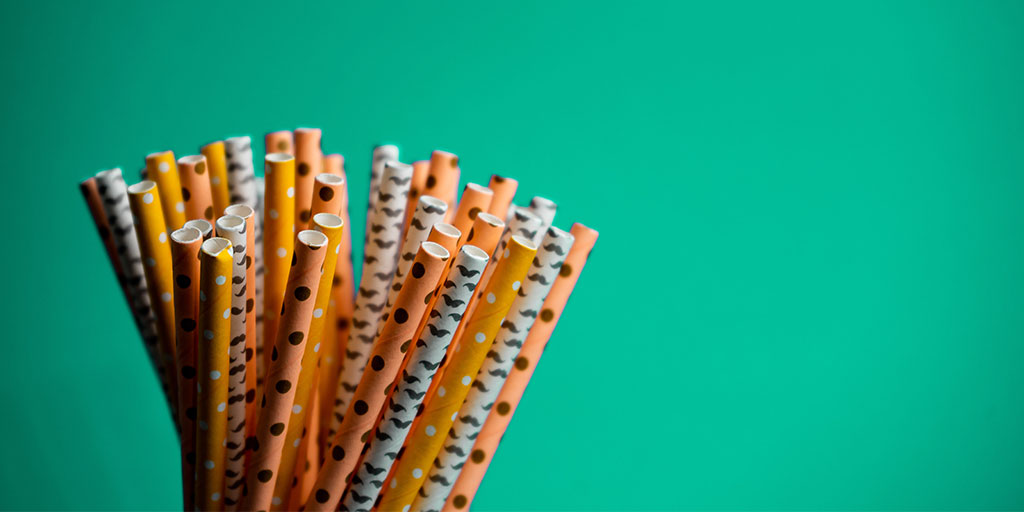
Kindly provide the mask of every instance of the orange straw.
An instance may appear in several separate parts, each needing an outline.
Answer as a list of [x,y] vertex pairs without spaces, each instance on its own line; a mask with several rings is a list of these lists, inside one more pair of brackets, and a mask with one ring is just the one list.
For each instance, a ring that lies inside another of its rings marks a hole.
[[421,193],[434,196],[446,202],[449,207],[449,217],[454,214],[456,207],[456,196],[460,173],[458,165],[459,158],[450,152],[435,150],[431,155],[428,175],[425,186]]
[[469,462],[463,467],[444,508],[448,512],[466,510],[473,500],[499,444],[507,429],[512,417],[520,402],[530,379],[566,305],[598,237],[598,232],[578,223],[573,225],[571,233],[576,239],[561,268],[552,288],[544,302],[536,321],[530,331],[517,358],[513,369],[502,388],[473,446]]
[[221,212],[230,204],[227,175],[227,164],[225,151],[225,147],[223,141],[216,141],[201,147],[201,154],[206,157],[208,169],[211,194],[214,211]]
[[185,207],[181,189],[182,185],[179,175],[173,152],[169,151],[164,151],[151,154],[146,157],[146,179],[156,182],[160,191],[163,217],[166,223],[166,231],[172,231],[182,227],[187,219],[185,215]]
[[[283,153],[273,153],[265,156],[266,193],[263,225],[264,229],[263,260],[266,269],[264,285],[264,329],[263,340],[270,344],[276,337],[280,312],[292,257],[294,239],[295,171],[295,158]],[[270,351],[264,350],[262,365],[264,375],[270,366]]]
[[214,208],[213,204],[210,178],[206,158],[202,155],[190,155],[178,159],[177,164],[182,185],[181,190],[185,206],[185,214],[187,219],[202,218],[212,222],[214,218]]
[[315,308],[315,300],[322,266],[327,255],[328,236],[316,231],[304,230],[296,236],[294,263],[288,276],[283,307],[279,308],[279,327],[271,355],[271,365],[267,373],[255,439],[251,440],[252,448],[247,467],[248,494],[244,500],[242,510],[270,510],[275,482],[280,465],[285,436],[291,416],[301,367],[301,362]]
[[452,224],[463,233],[467,233],[480,212],[487,212],[494,195],[490,189],[473,183],[468,183],[465,187],[453,219]]
[[294,131],[295,143],[296,175],[295,180],[295,224],[297,232],[308,227],[312,214],[311,205],[314,178],[322,172],[321,134],[321,130],[316,128],[299,128]]
[[420,246],[408,276],[402,284],[393,312],[387,319],[373,348],[366,371],[362,375],[350,405],[333,440],[329,455],[319,472],[313,493],[306,500],[307,510],[333,511],[341,499],[348,475],[353,471],[384,404],[388,391],[398,375],[405,354],[410,347],[418,319],[423,317],[426,309],[423,297],[430,295],[436,287],[449,256],[449,252],[435,243],[425,242]]
[[179,425],[181,434],[182,471],[185,510],[193,509],[195,501],[196,421],[196,377],[197,323],[199,303],[200,273],[200,247],[203,241],[201,232],[195,228],[184,227],[171,233],[172,268],[175,286],[173,294],[176,322],[176,355],[178,374]]
[[295,154],[293,138],[292,132],[287,130],[282,130],[265,134],[265,153],[278,153]]
[[488,187],[493,191],[494,195],[490,205],[487,211],[492,214],[501,219],[507,219],[507,214],[510,206],[513,200],[519,183],[514,179],[505,177],[498,175],[492,175]]
[[422,192],[425,187],[429,171],[429,159],[412,162],[413,172],[407,205],[405,224],[407,230],[414,212],[416,203]]

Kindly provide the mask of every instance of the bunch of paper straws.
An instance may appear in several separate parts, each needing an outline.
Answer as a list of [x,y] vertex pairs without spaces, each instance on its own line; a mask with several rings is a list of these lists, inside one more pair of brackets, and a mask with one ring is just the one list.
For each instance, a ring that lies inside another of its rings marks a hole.
[[494,174],[487,187],[468,183],[457,200],[460,171],[457,155],[438,150],[411,165],[398,162],[398,148],[384,144],[373,149],[361,282],[354,283],[346,180],[342,155],[322,153],[320,129],[299,129],[266,134],[265,178],[255,177],[250,137],[235,137],[203,146],[199,154],[176,159],[170,150],[147,155],[141,181],[127,187],[120,169],[105,170],[81,183],[82,191],[167,400],[180,438],[184,509],[189,510],[460,510],[468,508],[597,238],[598,232],[576,223],[568,233],[552,226],[556,204],[535,196],[527,208],[512,205],[518,182]]

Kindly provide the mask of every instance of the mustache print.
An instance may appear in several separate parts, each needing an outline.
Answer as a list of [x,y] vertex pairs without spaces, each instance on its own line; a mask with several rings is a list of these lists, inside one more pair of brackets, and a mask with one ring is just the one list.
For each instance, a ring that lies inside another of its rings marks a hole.
[[447,207],[441,207],[428,204],[425,203],[426,205],[423,211],[429,213],[443,214],[447,212]]
[[380,313],[386,305],[384,303],[378,304],[380,305],[368,304],[366,305],[367,309],[376,313]]
[[350,350],[346,350],[346,358],[349,359],[354,360],[359,358],[361,354],[359,352],[355,352]]
[[416,347],[427,347],[429,348],[422,338],[420,339],[418,339],[416,343]]
[[235,375],[239,373],[244,373],[245,369],[246,369],[246,365],[244,363],[230,368],[229,373],[229,375]]
[[441,295],[448,307],[458,307],[464,305],[465,301],[450,298],[448,295]]
[[434,364],[429,363],[428,361],[422,360],[418,362],[425,368],[423,369],[425,369],[429,371],[433,371],[437,369],[440,365],[441,363],[440,361]]
[[409,427],[412,423],[412,420],[411,420],[404,422],[401,421],[396,418],[391,418],[390,420],[396,427],[404,429]]
[[508,377],[508,373],[504,370],[499,369],[495,369],[488,372],[491,376],[498,377],[504,379]]
[[348,383],[342,382],[342,386],[345,390],[350,392],[354,392],[357,386],[357,385],[350,384]]
[[414,216],[410,224],[411,226],[416,228],[419,230],[424,230],[428,228],[421,223],[419,218],[415,217]]
[[360,286],[359,291],[360,295],[366,298],[372,298],[380,293],[378,290],[372,290],[361,287]]
[[401,412],[406,410],[406,408],[401,404],[392,400],[391,400],[389,404],[389,407],[391,411],[396,413]]
[[376,238],[373,242],[377,247],[381,249],[385,249],[390,248],[396,245],[397,241],[391,240],[393,241],[383,241]]
[[493,350],[488,351],[486,358],[487,357],[488,357],[494,360],[499,363],[503,363],[505,360],[501,357],[500,353],[497,352]]
[[353,326],[357,328],[358,329],[362,329],[368,327],[370,323],[369,321],[361,321],[355,318],[354,317],[351,321]]
[[403,179],[404,178],[400,178],[397,176],[393,175],[389,177],[389,181],[390,181],[398,185],[404,185],[408,183],[411,179],[411,175]]
[[411,384],[422,381],[417,377],[418,376],[408,374],[408,373],[403,370],[403,381],[407,384]]
[[381,195],[380,193],[379,200],[382,201],[390,201],[394,199],[396,195],[386,193],[382,193]]
[[402,255],[402,259],[405,261],[411,261],[415,258],[415,254],[411,252],[409,252]]
[[387,229],[387,226],[375,224],[371,224],[370,228],[373,233],[378,233]]
[[380,441],[383,441],[390,440],[393,438],[389,435],[379,430],[378,430],[376,431],[375,432],[375,438]]
[[463,277],[470,278],[480,274],[480,271],[467,268],[462,265],[457,265],[456,267],[460,272]]
[[536,318],[538,314],[538,311],[534,310],[526,309],[528,310],[521,310],[520,313],[521,316],[526,317]]
[[456,313],[449,313],[448,316],[457,322],[461,321],[462,317],[462,314]]
[[411,399],[418,400],[422,399],[425,395],[427,391],[419,392],[421,393],[417,393],[414,391],[409,389],[405,389],[404,391]]
[[527,279],[531,281],[538,282],[543,285],[547,285],[551,282],[542,275],[538,273],[539,274],[534,274],[527,276]]
[[393,218],[403,214],[405,210],[400,208],[396,209],[393,209],[382,206],[381,209],[384,214],[388,217],[392,217]]
[[446,487],[452,486],[451,485],[451,483],[445,478],[441,475],[435,475],[428,477],[431,481],[436,483],[440,483]]
[[466,452],[456,445],[450,445],[443,448],[448,453],[454,454],[460,457],[466,457]]
[[523,344],[522,340],[511,339],[504,341],[504,345],[510,347],[521,348]]
[[363,496],[357,493],[358,492],[351,491],[351,495],[352,499],[358,503],[364,503],[369,502],[371,498],[368,496]]
[[460,418],[458,420],[464,424],[470,424],[475,427],[479,427],[483,424],[481,422],[472,416],[467,415]]
[[427,326],[430,331],[431,335],[438,338],[452,334],[447,330],[434,327],[432,324],[428,323]]
[[367,473],[374,475],[379,475],[386,470],[383,468],[377,468],[368,463],[364,463],[364,468]]
[[474,380],[473,384],[471,385],[476,388],[483,392],[489,392],[490,390],[479,380]]

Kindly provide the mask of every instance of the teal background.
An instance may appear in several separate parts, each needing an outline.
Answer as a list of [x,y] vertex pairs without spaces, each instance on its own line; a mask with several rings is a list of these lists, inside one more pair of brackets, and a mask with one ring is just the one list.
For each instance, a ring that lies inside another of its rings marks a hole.
[[[121,165],[132,178],[151,150],[196,153],[200,144],[230,135],[253,134],[259,158],[265,131],[302,126],[323,127],[325,150],[346,155],[354,212],[364,211],[371,146],[396,141],[408,162],[441,147],[460,154],[464,180],[485,183],[492,172],[518,177],[520,203],[539,193],[559,202],[558,226],[580,221],[601,230],[601,238],[475,503],[478,510],[703,509],[707,510],[1024,509],[1024,374],[1024,266],[1024,3],[1020,2],[584,2],[237,3],[205,2],[6,2],[0,24],[3,171],[0,192],[4,319],[0,483],[4,509],[170,509],[178,506],[178,465],[172,425],[75,184],[99,169]],[[362,221],[353,223],[353,239],[362,240]]]

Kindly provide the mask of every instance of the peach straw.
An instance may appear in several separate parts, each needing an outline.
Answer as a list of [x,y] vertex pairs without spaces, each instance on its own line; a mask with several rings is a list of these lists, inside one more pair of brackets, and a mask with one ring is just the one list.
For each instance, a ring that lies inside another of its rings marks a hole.
[[347,343],[334,405],[328,436],[332,437],[337,430],[366,364],[386,302],[387,290],[394,272],[399,250],[401,228],[412,170],[411,166],[397,162],[387,161],[382,175],[378,199],[370,218],[367,242],[365,246],[361,280],[355,306],[351,329]]
[[[253,156],[251,145],[251,140],[249,136],[227,138],[224,142],[227,165],[227,171],[229,198],[231,204],[241,203],[255,208],[257,200]],[[255,231],[259,232],[261,226],[257,225]]]
[[429,170],[429,160],[420,160],[412,163],[413,169],[413,173],[407,206],[405,222],[404,223],[407,230],[415,209],[415,205],[419,198],[422,194],[422,190],[425,188],[427,177]]
[[212,222],[214,218],[214,211],[210,181],[206,159],[203,155],[189,155],[178,159],[177,164],[181,181],[181,190],[185,206],[185,214],[187,219],[202,218]]
[[225,481],[224,503],[227,508],[234,509],[241,498],[244,479],[246,424],[246,363],[247,327],[246,323],[247,253],[247,228],[245,219],[241,216],[228,214],[220,217],[215,223],[217,235],[230,241],[232,245],[233,260],[232,275],[227,415],[227,447],[225,466]]
[[421,244],[410,271],[397,297],[393,313],[388,317],[373,348],[367,370],[363,373],[344,418],[333,440],[329,454],[319,472],[312,494],[306,500],[306,510],[333,511],[341,499],[348,475],[354,470],[363,447],[367,441],[383,406],[389,389],[397,376],[406,352],[410,347],[418,319],[422,317],[426,307],[423,297],[430,295],[437,286],[449,256],[448,252],[438,244],[426,242]]
[[449,213],[445,221],[452,216],[456,209],[456,196],[460,172],[458,166],[458,157],[450,152],[435,150],[431,154],[427,180],[424,188],[420,193],[434,196],[446,202],[449,207]]
[[227,206],[224,211],[224,215],[235,215],[245,220],[245,335],[245,394],[246,414],[245,418],[246,432],[245,438],[251,436],[255,431],[257,409],[254,405],[257,385],[256,335],[255,306],[255,288],[253,284],[255,280],[255,235],[254,231],[255,213],[251,207],[239,204]]
[[176,321],[175,342],[177,367],[179,415],[184,503],[186,511],[192,509],[195,502],[196,418],[196,356],[200,271],[199,251],[203,240],[201,232],[195,228],[184,227],[171,233],[172,270],[175,286],[173,296]]
[[396,145],[379,145],[374,147],[371,165],[371,171],[368,202],[367,209],[366,232],[366,237],[368,238],[371,218],[370,214],[374,211],[378,197],[384,168],[386,162],[391,161],[397,162],[399,158],[399,151]]
[[387,295],[386,305],[383,311],[382,318],[386,318],[401,288],[401,284],[410,268],[422,242],[426,241],[431,228],[438,222],[442,222],[448,206],[441,200],[431,196],[421,196],[415,206],[415,211],[411,222],[406,233],[398,258],[396,271]]
[[171,392],[172,411],[177,419],[177,393],[173,392],[177,387],[174,340],[175,336],[173,297],[172,266],[168,236],[161,206],[162,193],[155,182],[146,180],[127,188],[130,208],[136,225],[135,233],[138,239],[150,301],[156,316],[157,333],[161,362],[165,369],[168,387]]
[[198,424],[196,458],[197,462],[195,510],[206,511],[223,510],[222,494],[224,489],[227,427],[228,374],[229,370],[228,356],[230,339],[231,282],[233,271],[231,242],[224,238],[215,237],[202,243],[200,255],[199,333],[201,333],[197,343],[197,402]]
[[211,222],[204,219],[191,219],[193,220],[186,221],[183,227],[189,227],[199,230],[204,241],[210,239],[213,235],[213,225]]
[[216,141],[202,147],[200,151],[202,155],[206,157],[209,176],[210,187],[214,211],[219,212],[223,212],[225,208],[231,204],[228,188],[227,171],[227,163],[225,151],[225,146],[223,141]]
[[173,370],[166,368],[160,354],[155,313],[151,305],[139,243],[136,235],[134,223],[130,210],[127,191],[120,168],[102,171],[96,174],[97,189],[103,201],[103,205],[115,244],[121,267],[125,273],[126,283],[131,299],[131,309],[142,338],[143,343],[170,406],[171,406],[173,389],[169,387],[166,373]]
[[552,226],[557,210],[557,206],[553,201],[536,195],[531,201],[528,209],[542,219],[543,223],[534,237],[534,242],[539,243],[543,238],[548,227]]
[[286,507],[293,484],[293,473],[296,467],[296,459],[306,460],[298,456],[301,442],[306,432],[306,418],[310,413],[310,405],[314,387],[315,374],[319,365],[321,350],[324,345],[325,332],[329,326],[327,312],[331,294],[332,282],[343,230],[343,221],[339,216],[329,213],[317,213],[313,218],[313,224],[316,230],[327,236],[326,254],[318,284],[309,330],[309,335],[302,355],[290,419],[282,448],[281,460],[271,503],[271,510],[281,510]]
[[457,341],[458,346],[434,393],[427,396],[422,413],[406,440],[401,453],[389,478],[391,483],[384,485],[383,498],[378,508],[385,511],[402,510],[412,503],[431,464],[444,442],[444,435],[451,426],[476,374],[484,359],[517,292],[513,284],[523,280],[537,249],[527,238],[514,236],[508,244],[509,255],[500,260],[493,278],[483,291],[485,298],[467,322],[466,335]]
[[487,212],[501,219],[507,219],[508,211],[516,192],[518,185],[517,180],[501,176],[496,174],[491,176],[488,186],[492,191],[494,195]]
[[415,510],[441,510],[460,471],[469,458],[473,443],[479,432],[532,326],[573,242],[573,237],[568,233],[553,227],[548,229],[525,279],[512,285],[518,292],[484,361],[458,413],[458,420],[453,424],[442,449],[432,465],[413,505]]
[[312,215],[311,202],[315,177],[322,172],[321,130],[317,128],[299,128],[294,131],[295,145],[296,173],[295,182],[295,220],[296,230],[303,230],[308,226]]
[[95,225],[120,288],[130,309],[131,305],[131,297],[127,288],[126,279],[117,254],[117,248],[104,211],[102,199],[99,194],[98,187],[94,176],[80,182],[79,187]]
[[295,152],[292,132],[288,130],[279,130],[281,131],[270,132],[265,135],[265,153],[285,153],[294,155]]
[[163,219],[166,223],[166,231],[172,231],[182,227],[187,219],[185,212],[185,207],[181,188],[182,186],[173,152],[169,151],[164,151],[150,154],[146,158],[146,179],[155,182],[160,189]]
[[284,304],[279,313],[279,327],[271,355],[271,364],[266,377],[266,385],[263,389],[259,416],[255,439],[250,439],[251,451],[246,469],[248,494],[244,499],[241,510],[269,510],[271,506],[276,476],[280,466],[282,450],[291,415],[301,366],[301,362],[315,308],[315,301],[321,270],[327,255],[328,237],[319,231],[303,230],[296,237],[293,265],[288,276]]
[[497,449],[520,402],[529,381],[567,303],[598,237],[598,232],[577,222],[570,231],[575,240],[541,309],[536,322],[530,330],[509,375],[491,409],[470,453],[470,462],[463,467],[447,501],[444,510],[450,512],[464,510],[471,504]]
[[490,189],[474,183],[468,183],[464,189],[457,208],[451,223],[463,233],[467,233],[472,226],[477,216],[481,212],[487,212],[494,195]]
[[441,298],[430,311],[428,329],[419,336],[412,338],[417,340],[408,358],[408,362],[387,401],[387,406],[371,438],[353,479],[343,499],[343,510],[366,510],[373,504],[413,421],[457,326],[462,318],[467,304],[487,262],[488,254],[473,246],[463,246],[452,265],[455,271],[450,273],[441,290]]
[[[290,155],[282,153],[272,153],[265,156],[265,168],[266,190],[263,225],[265,230],[262,260],[266,269],[264,285],[264,305],[263,340],[269,343],[276,339],[281,307],[287,282],[294,242],[295,168],[295,159]],[[265,349],[261,362],[264,376],[270,366],[270,353]],[[258,390],[262,382],[258,377]]]
[[339,215],[344,204],[344,193],[346,186],[344,177],[333,174],[324,173],[317,176],[314,180],[314,184],[312,190],[311,211],[314,216],[318,213],[329,213],[335,215]]

